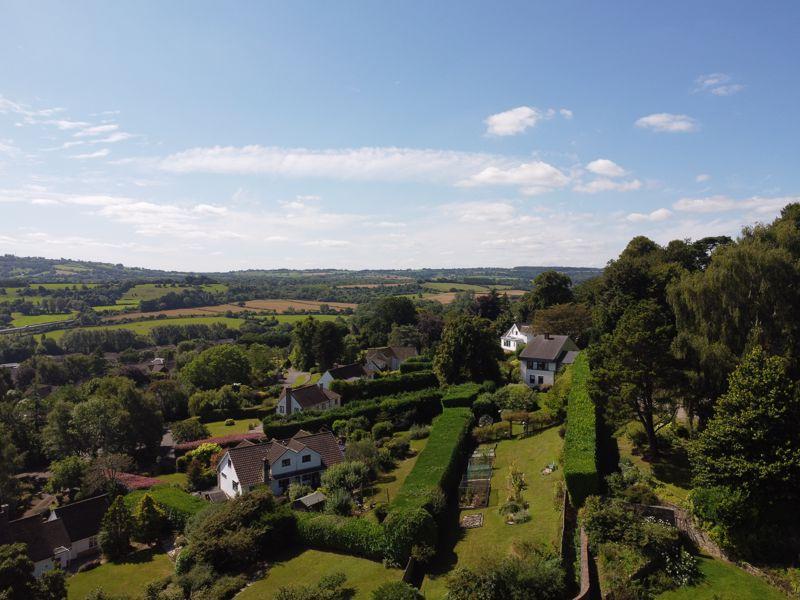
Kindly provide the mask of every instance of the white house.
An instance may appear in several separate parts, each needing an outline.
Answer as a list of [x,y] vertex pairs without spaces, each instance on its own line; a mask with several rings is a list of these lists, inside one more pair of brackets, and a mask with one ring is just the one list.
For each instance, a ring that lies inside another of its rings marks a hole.
[[532,387],[549,386],[554,383],[556,374],[563,365],[572,364],[579,350],[576,344],[566,335],[535,334],[520,354],[520,371],[522,381]]
[[314,434],[301,430],[288,440],[274,440],[261,444],[245,442],[227,451],[217,466],[218,480],[218,487],[229,499],[247,492],[261,485],[268,485],[275,495],[282,495],[291,483],[301,483],[315,487],[319,485],[320,474],[330,466],[343,461],[344,455],[334,435],[327,431]]
[[310,384],[296,388],[289,386],[284,387],[280,395],[276,408],[276,414],[286,416],[299,412],[311,410],[323,411],[341,407],[341,396],[336,393],[317,384]]
[[352,364],[337,366],[326,371],[318,381],[318,385],[328,390],[332,381],[336,380],[351,381],[363,378],[368,377],[368,373],[360,363],[352,363]]
[[527,345],[533,337],[533,331],[530,325],[523,324],[518,326],[515,322],[502,336],[500,344],[502,349],[507,352],[515,352],[520,345]]
[[23,543],[27,546],[28,554],[34,565],[34,576],[38,577],[57,566],[65,570],[73,560],[99,552],[97,537],[99,532],[102,519],[109,505],[108,495],[102,495],[53,509],[44,515],[40,514],[11,521],[8,520],[8,506],[4,504],[0,511],[0,543]]
[[365,367],[368,372],[374,373],[380,371],[393,371],[399,369],[400,365],[411,357],[417,356],[418,352],[414,346],[386,346],[386,347],[367,348],[365,359]]

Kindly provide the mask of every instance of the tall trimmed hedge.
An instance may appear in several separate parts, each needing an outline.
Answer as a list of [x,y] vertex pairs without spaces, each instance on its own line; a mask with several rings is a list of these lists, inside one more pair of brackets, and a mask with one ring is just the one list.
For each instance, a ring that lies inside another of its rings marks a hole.
[[298,538],[302,545],[313,548],[344,552],[375,560],[381,560],[385,557],[387,544],[384,528],[376,522],[365,518],[344,517],[325,514],[297,512],[297,532]]
[[290,420],[281,420],[273,416],[264,420],[264,432],[266,436],[281,439],[290,437],[301,429],[317,430],[324,426],[330,428],[335,420],[363,416],[372,424],[380,420],[393,421],[404,413],[413,412],[412,422],[428,422],[441,412],[441,403],[442,391],[438,389],[426,389],[420,391],[353,403],[343,407],[319,413],[298,413],[297,417]]
[[564,447],[564,469],[565,481],[574,507],[580,507],[587,496],[600,493],[600,479],[597,466],[597,428],[596,409],[588,391],[588,383],[590,372],[586,353],[580,353],[572,367],[572,385],[568,396],[566,433]]
[[436,387],[439,383],[437,378],[433,372],[429,370],[422,371],[376,378],[372,379],[360,379],[352,381],[338,380],[332,381],[330,385],[331,390],[341,395],[342,403],[401,393],[415,391],[431,387]]
[[405,374],[415,372],[428,371],[432,370],[433,365],[432,360],[421,357],[412,357],[401,364],[399,369],[401,374]]
[[451,386],[447,388],[442,399],[442,403],[445,408],[466,407],[473,407],[471,406],[482,390],[481,385],[472,382]]
[[472,412],[467,408],[447,408],[434,423],[431,429],[428,441],[392,503],[393,510],[422,507],[429,501],[431,493],[440,488],[446,494],[454,488],[460,480],[462,461],[469,439],[469,433],[473,420]]

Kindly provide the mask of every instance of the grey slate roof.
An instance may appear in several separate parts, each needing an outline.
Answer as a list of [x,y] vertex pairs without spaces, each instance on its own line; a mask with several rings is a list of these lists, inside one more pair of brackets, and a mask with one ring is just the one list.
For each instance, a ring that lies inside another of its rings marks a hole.
[[549,361],[557,360],[564,352],[572,350],[577,350],[577,347],[571,339],[565,335],[558,335],[540,334],[534,336],[529,342],[520,354],[520,358],[529,359],[535,359]]

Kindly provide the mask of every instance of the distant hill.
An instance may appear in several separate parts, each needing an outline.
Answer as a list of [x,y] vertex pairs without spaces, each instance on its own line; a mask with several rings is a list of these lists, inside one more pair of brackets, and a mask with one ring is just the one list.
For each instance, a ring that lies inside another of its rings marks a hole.
[[[362,270],[320,269],[299,270],[285,269],[266,270],[256,269],[240,271],[203,273],[201,279],[208,278],[221,281],[254,280],[293,277],[334,280],[337,284],[349,281],[379,281],[383,278],[398,278],[402,280],[461,282],[483,285],[494,284],[525,285],[545,270],[556,270],[569,275],[575,284],[599,275],[603,269],[584,267],[529,266],[510,267],[485,267],[446,269],[384,269]],[[23,257],[7,254],[0,257],[0,284],[9,285],[13,282],[27,283],[62,282],[148,281],[197,279],[197,273],[130,267],[124,265],[67,259],[49,259],[38,257]]]

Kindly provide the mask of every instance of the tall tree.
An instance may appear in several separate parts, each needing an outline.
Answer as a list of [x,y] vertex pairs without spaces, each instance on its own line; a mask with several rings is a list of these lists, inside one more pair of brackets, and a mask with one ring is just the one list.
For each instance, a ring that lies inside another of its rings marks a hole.
[[606,402],[606,412],[622,422],[631,417],[636,418],[646,430],[651,455],[655,457],[659,452],[657,431],[673,419],[676,408],[676,399],[673,395],[679,375],[669,348],[675,332],[668,314],[654,300],[643,300],[629,307],[622,316],[612,334],[607,334],[593,350],[592,360],[594,381]]
[[135,536],[138,540],[144,543],[149,544],[155,543],[159,538],[164,528],[166,520],[166,513],[153,498],[149,493],[145,493],[138,502],[134,510],[133,516],[136,527]]
[[490,322],[475,316],[459,315],[446,323],[441,341],[437,349],[434,361],[434,370],[442,383],[454,383],[462,381],[471,381],[498,380],[500,376],[498,361],[502,358],[502,352]]
[[533,281],[533,289],[522,297],[519,308],[521,320],[527,321],[531,318],[536,310],[549,307],[558,304],[573,302],[572,282],[569,276],[554,270],[550,270],[539,274]]
[[532,322],[534,331],[538,332],[568,335],[581,349],[587,345],[590,331],[593,324],[591,310],[584,304],[570,303],[568,304],[559,304],[536,311]]
[[347,328],[335,322],[327,321],[323,321],[318,324],[313,337],[312,346],[315,361],[320,370],[324,371],[333,366],[333,364],[341,360],[344,349],[344,338],[347,333]]
[[250,382],[250,364],[244,350],[233,344],[223,344],[206,349],[202,352],[181,370],[181,376],[188,382],[196,387],[204,390],[215,389],[227,384],[246,383]]
[[318,321],[312,317],[309,317],[296,323],[292,332],[292,342],[291,361],[295,368],[302,370],[307,370],[314,366],[315,360],[314,339],[317,331]]
[[18,481],[15,477],[17,471],[22,465],[22,460],[16,447],[14,444],[10,433],[4,425],[0,423],[0,504],[9,504],[10,507],[16,508],[18,497],[19,488]]
[[129,552],[132,529],[132,516],[124,501],[123,496],[117,496],[103,517],[98,538],[99,544],[103,554],[111,560],[117,560],[125,556]]

